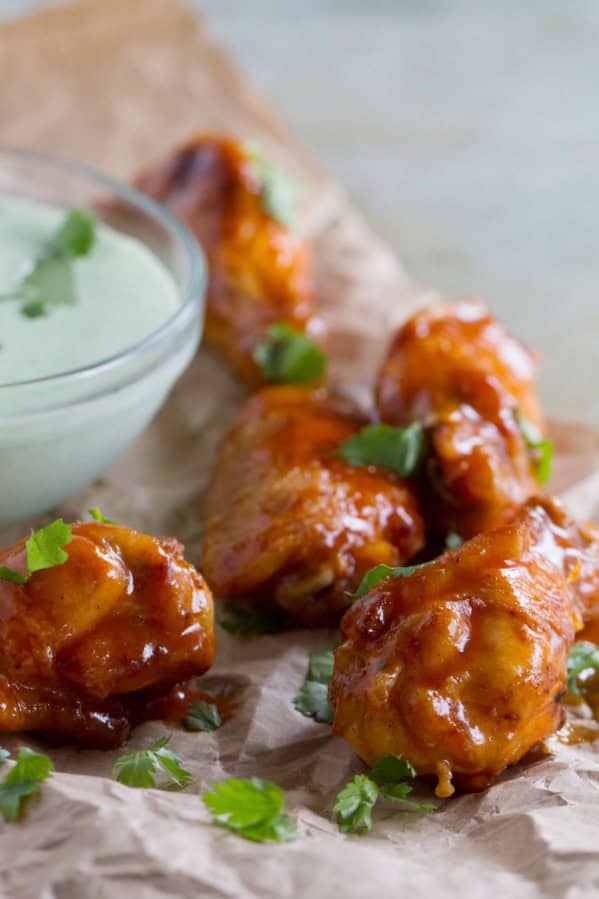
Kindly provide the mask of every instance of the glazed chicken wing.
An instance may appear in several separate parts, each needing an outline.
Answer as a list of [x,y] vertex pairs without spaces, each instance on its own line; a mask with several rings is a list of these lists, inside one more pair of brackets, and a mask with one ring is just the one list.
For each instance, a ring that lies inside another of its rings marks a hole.
[[241,144],[229,138],[199,135],[156,168],[145,173],[137,180],[139,188],[164,204],[195,234],[207,255],[209,270],[206,319],[206,340],[215,347],[245,381],[254,386],[262,380],[253,357],[254,349],[271,324],[282,322],[317,339],[323,335],[323,324],[314,314],[314,292],[308,251],[302,241],[275,217],[265,197],[266,184],[254,160]]
[[531,501],[511,524],[473,538],[456,551],[445,554],[409,575],[385,580],[352,606],[342,620],[342,645],[336,650],[331,692],[335,733],[346,738],[369,765],[387,753],[399,754],[411,762],[419,773],[439,776],[438,796],[452,794],[451,779],[461,790],[479,790],[560,727],[563,713],[559,700],[566,687],[566,660],[580,624],[575,585],[580,573],[575,547],[566,545],[560,532],[559,510],[551,504]]
[[[183,559],[181,546],[173,539],[158,539],[118,526],[85,522],[72,527],[72,540],[65,548],[69,559],[60,566],[35,572],[24,585],[0,580],[0,731],[53,731],[85,743],[100,746],[117,745],[126,737],[132,720],[142,715],[145,698],[168,689],[179,680],[204,673],[212,664],[214,653],[213,610],[211,594],[197,571]],[[18,571],[23,569],[25,541],[2,552],[1,564]]]
[[318,389],[271,386],[251,397],[220,449],[206,503],[206,527],[202,561],[203,569],[217,596],[243,598],[255,604],[281,608],[294,620],[312,627],[336,621],[349,602],[347,592],[355,589],[366,571],[379,562],[398,566],[416,553],[423,545],[423,526],[416,499],[410,487],[388,471],[353,467],[334,455],[336,449],[365,424],[353,408]]
[[422,421],[428,428],[430,453],[427,463],[427,488],[429,492],[429,516],[434,529],[441,531],[454,530],[467,537],[509,521],[523,502],[538,491],[534,458],[522,430],[522,420],[542,436],[544,425],[534,385],[535,363],[529,351],[505,331],[479,303],[462,302],[452,306],[435,306],[420,310],[399,330],[392,343],[379,375],[377,389],[377,405],[382,421],[403,427],[415,420]]

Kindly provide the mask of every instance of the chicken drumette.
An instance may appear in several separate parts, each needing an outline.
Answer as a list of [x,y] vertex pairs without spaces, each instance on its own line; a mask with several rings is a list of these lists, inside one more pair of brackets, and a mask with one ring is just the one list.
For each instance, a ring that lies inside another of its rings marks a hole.
[[370,764],[390,752],[408,759],[419,773],[439,776],[439,796],[452,794],[451,780],[462,790],[480,790],[558,728],[563,716],[560,698],[566,687],[566,661],[580,622],[577,585],[583,573],[577,534],[568,539],[561,510],[554,503],[530,501],[512,523],[479,536],[408,575],[386,580],[352,606],[342,620],[342,645],[336,650],[331,692],[335,733],[346,738],[363,760]]
[[[122,527],[96,523],[74,524],[71,541],[65,548],[69,558],[62,565],[35,572],[24,585],[0,580],[0,731],[43,731],[59,733],[85,743],[100,746],[116,745],[126,737],[132,720],[144,717],[145,702],[182,679],[205,672],[212,664],[214,653],[213,608],[211,594],[198,572],[182,558],[182,548],[175,539],[158,539]],[[14,570],[23,571],[25,548],[24,540],[1,553],[0,564]]]
[[429,495],[428,517],[433,528],[440,531],[454,530],[467,537],[509,521],[523,502],[538,491],[535,458],[525,431],[534,431],[540,440],[544,427],[534,383],[535,363],[529,351],[505,331],[479,303],[462,302],[452,306],[435,306],[420,310],[396,334],[378,377],[377,406],[382,421],[403,427],[418,419],[427,426],[430,453],[426,462],[426,489]]
[[389,471],[353,467],[334,455],[337,448],[365,424],[354,408],[319,389],[292,387],[272,387],[255,394],[248,402],[220,448],[206,503],[206,528],[202,561],[203,571],[219,597],[248,599],[251,603],[284,610],[294,621],[313,626],[336,621],[351,601],[346,592],[356,589],[364,573],[375,564],[399,565],[414,555],[423,545],[423,525],[412,489]]
[[262,378],[253,357],[254,350],[272,324],[283,323],[318,340],[323,334],[323,324],[314,314],[315,303],[310,260],[306,246],[287,226],[277,219],[269,198],[271,189],[253,155],[239,142],[229,138],[199,135],[161,164],[141,175],[137,182],[140,189],[166,205],[197,237],[207,255],[209,271],[206,318],[206,341],[213,345],[245,381],[254,387]]

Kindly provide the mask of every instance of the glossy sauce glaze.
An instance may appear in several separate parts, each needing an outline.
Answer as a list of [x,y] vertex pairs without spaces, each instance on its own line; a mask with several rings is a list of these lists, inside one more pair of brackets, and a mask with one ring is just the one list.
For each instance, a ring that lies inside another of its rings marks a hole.
[[[65,548],[69,558],[63,565],[37,572],[22,586],[0,580],[0,731],[46,731],[67,736],[79,742],[97,746],[117,745],[127,736],[132,722],[147,716],[149,699],[169,690],[175,683],[205,672],[212,664],[215,649],[212,596],[198,572],[182,558],[182,548],[176,540],[154,538],[122,527],[88,523],[74,525],[72,541]],[[2,552],[0,563],[20,572],[25,568],[24,541]]]
[[542,504],[530,503],[512,524],[478,536],[408,576],[387,580],[353,605],[341,623],[343,644],[337,649],[330,693],[334,714],[334,732],[348,740],[368,765],[387,754],[398,754],[410,761],[420,774],[438,774],[438,795],[449,796],[453,787],[469,791],[483,789],[509,765],[514,765],[562,724],[563,710],[560,701],[566,686],[566,660],[581,621],[563,550],[553,536],[551,514]]
[[542,435],[544,427],[534,382],[535,362],[530,352],[503,329],[480,303],[462,302],[454,305],[433,306],[422,309],[401,327],[392,341],[377,380],[377,408],[383,422],[403,427],[415,420],[422,421],[428,430],[429,448],[423,485],[428,497],[427,517],[432,528],[440,531],[453,530],[467,537],[509,521],[521,504],[538,490],[532,457],[517,419],[519,413]]
[[337,448],[365,423],[355,408],[323,391],[297,387],[276,387],[263,389],[249,400],[220,447],[206,500],[206,526],[201,567],[216,596],[245,599],[253,604],[282,609],[293,621],[312,626],[336,622],[352,600],[347,593],[356,589],[365,573],[376,564],[400,565],[408,560],[424,545],[424,527],[411,486],[388,471],[352,466],[334,455]]
[[246,381],[255,387],[262,378],[252,353],[272,323],[283,322],[320,341],[325,326],[315,314],[315,297],[309,253],[303,241],[270,213],[264,201],[264,183],[253,160],[242,144],[232,139],[207,135],[199,135],[163,162],[142,174],[137,183],[139,188],[164,204],[195,234],[207,255],[209,268],[205,338]]

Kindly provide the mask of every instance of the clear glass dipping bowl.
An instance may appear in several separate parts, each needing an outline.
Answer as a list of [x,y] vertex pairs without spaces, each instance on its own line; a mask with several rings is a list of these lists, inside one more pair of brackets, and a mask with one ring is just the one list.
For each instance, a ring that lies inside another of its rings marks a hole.
[[202,333],[206,276],[205,260],[195,239],[168,211],[138,191],[86,167],[30,152],[0,148],[0,191],[66,208],[87,208],[113,228],[133,236],[145,243],[166,266],[178,287],[180,302],[177,312],[159,329],[124,351],[86,367],[35,380],[0,384],[0,527],[49,509],[93,481],[123,452],[144,429],[163,404],[174,384],[194,356]]

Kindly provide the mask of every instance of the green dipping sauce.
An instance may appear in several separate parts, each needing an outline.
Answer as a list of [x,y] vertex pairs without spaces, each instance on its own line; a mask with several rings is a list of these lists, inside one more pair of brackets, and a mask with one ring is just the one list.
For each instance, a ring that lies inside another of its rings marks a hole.
[[[22,304],[12,300],[0,300],[0,386],[64,373],[100,362],[132,347],[157,330],[175,314],[180,304],[178,289],[172,276],[159,259],[141,242],[98,222],[92,249],[85,255],[72,260],[76,302],[68,304],[53,303],[45,316],[29,318],[22,314]],[[7,195],[0,195],[0,294],[4,295],[19,286],[32,263],[47,247],[49,241],[65,219],[67,210]]]

